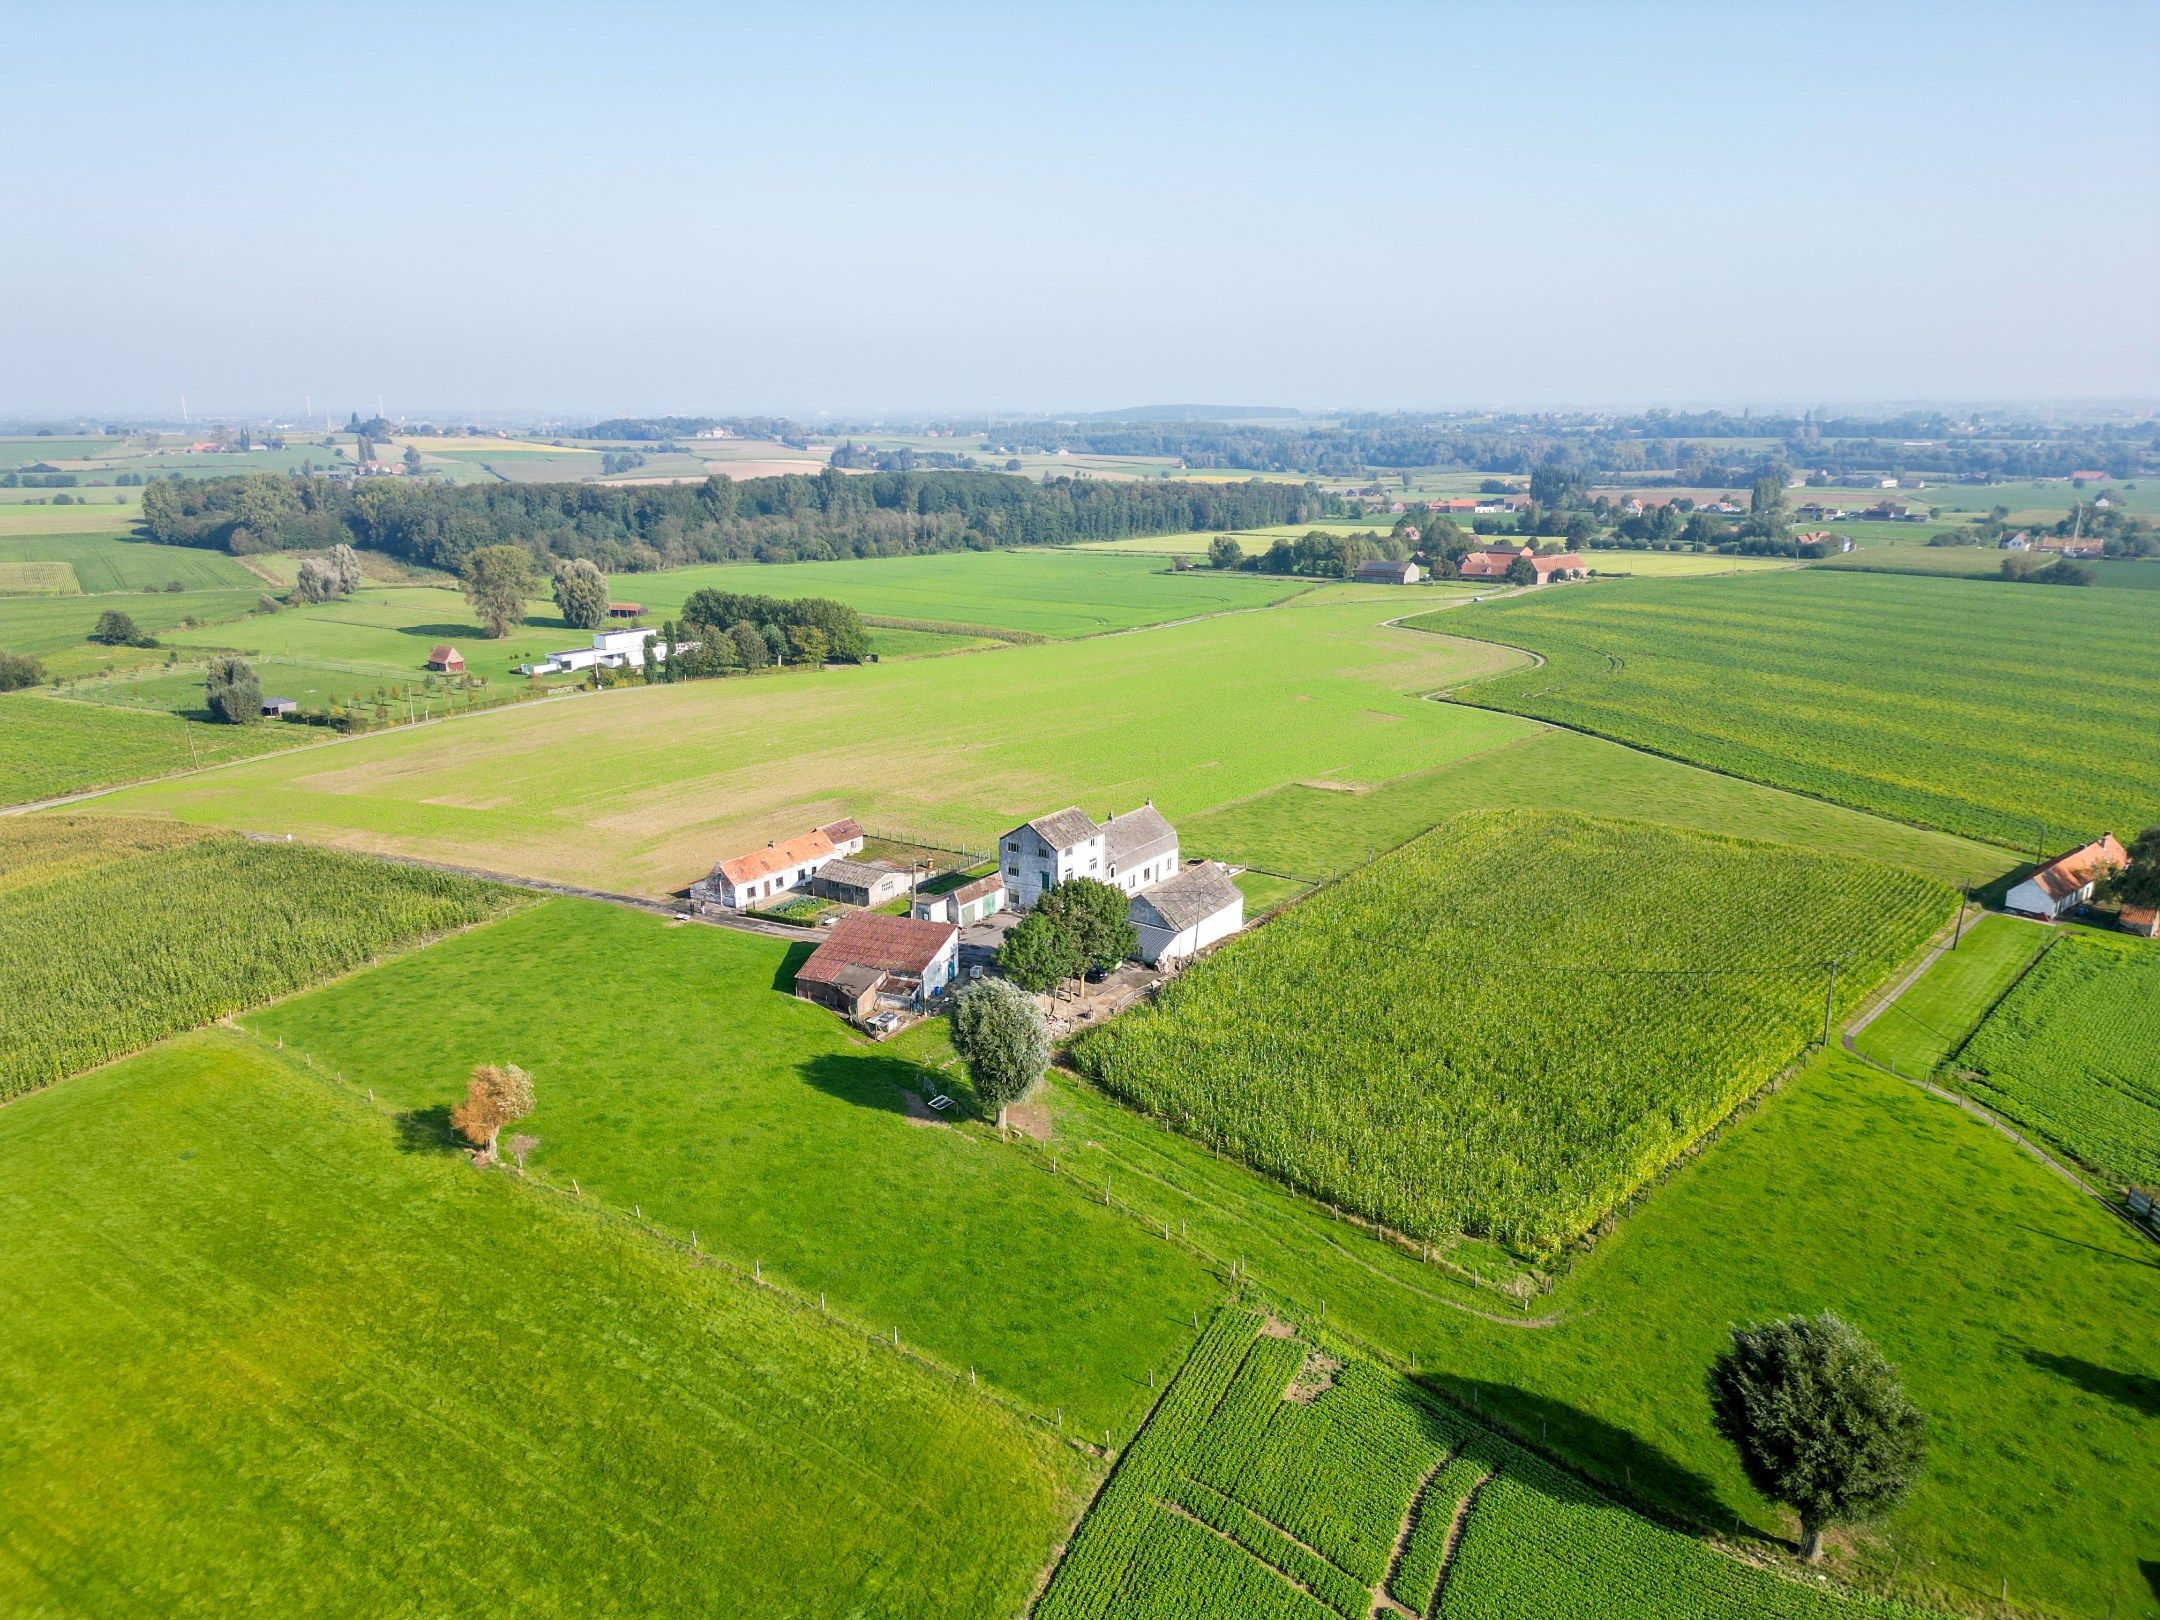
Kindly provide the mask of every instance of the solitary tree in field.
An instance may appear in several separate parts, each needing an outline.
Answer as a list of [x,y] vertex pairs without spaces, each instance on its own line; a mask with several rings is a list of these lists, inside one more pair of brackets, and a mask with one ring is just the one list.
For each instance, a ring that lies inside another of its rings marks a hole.
[[1243,560],[1244,554],[1240,542],[1230,535],[1222,534],[1214,537],[1209,544],[1208,555],[1211,566],[1219,570],[1236,569]]
[[462,588],[489,638],[500,638],[524,617],[526,603],[537,587],[532,554],[519,544],[501,544],[479,547],[468,556],[461,571]]
[[498,1160],[498,1138],[503,1127],[530,1114],[534,1101],[532,1077],[516,1065],[478,1064],[472,1069],[465,1099],[450,1112],[451,1123],[460,1134],[478,1150],[481,1161],[492,1164]]
[[155,646],[154,640],[141,632],[130,614],[118,609],[108,609],[101,613],[88,639],[102,644],[116,646]]
[[1069,938],[1074,955],[1083,969],[1110,969],[1134,954],[1139,946],[1137,932],[1129,919],[1130,901],[1115,885],[1084,877],[1065,880],[1047,891],[1038,902],[1036,914],[1050,919]]
[[1005,937],[996,956],[997,971],[1023,989],[1037,992],[1046,990],[1081,971],[1083,965],[1069,934],[1056,921],[1037,910],[1024,917]]
[[953,1016],[953,1041],[966,1065],[979,1106],[994,1110],[999,1127],[1005,1126],[1008,1106],[1022,1099],[1042,1076],[1050,1057],[1049,1031],[1033,995],[1007,980],[990,978],[969,985],[956,999]]
[[595,564],[583,558],[565,560],[556,567],[553,577],[554,600],[566,623],[573,628],[596,629],[606,623],[609,600],[608,581]]
[[1919,1477],[1925,1454],[1925,1419],[1904,1393],[1896,1372],[1861,1334],[1832,1313],[1731,1329],[1731,1344],[1712,1366],[1708,1381],[1714,1426],[1737,1449],[1745,1475],[1764,1496],[1792,1507],[1800,1517],[1802,1558],[1819,1562],[1825,1526],[1874,1518],[1900,1503]]
[[250,665],[240,657],[227,655],[214,659],[208,667],[205,689],[206,706],[214,720],[228,724],[244,724],[256,720],[263,713],[260,681]]

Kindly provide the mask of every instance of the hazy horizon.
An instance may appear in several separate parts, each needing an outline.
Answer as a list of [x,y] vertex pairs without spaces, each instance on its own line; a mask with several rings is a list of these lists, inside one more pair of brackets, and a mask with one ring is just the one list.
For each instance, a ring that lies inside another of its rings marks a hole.
[[0,416],[193,415],[393,413],[798,415],[1066,414],[1184,401],[1329,410],[1576,409],[1725,404],[2141,405],[2160,397],[2160,9],[2135,5],[1575,8],[1091,8],[1083,12],[839,6],[802,19],[765,11],[372,8],[364,15],[200,6],[11,11],[8,36],[27,65],[0,111],[0,135],[17,155],[17,229],[0,258]]

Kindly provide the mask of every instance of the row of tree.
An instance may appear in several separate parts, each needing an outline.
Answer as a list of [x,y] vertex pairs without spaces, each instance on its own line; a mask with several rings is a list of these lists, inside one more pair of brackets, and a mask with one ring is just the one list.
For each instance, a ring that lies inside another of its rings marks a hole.
[[1146,534],[1259,527],[1312,520],[1341,505],[1310,486],[1263,480],[1218,484],[1057,478],[1039,483],[999,473],[943,471],[852,475],[829,468],[820,474],[734,481],[722,476],[683,485],[513,484],[456,485],[427,480],[342,481],[274,474],[149,485],[142,506],[143,531],[153,540],[246,553],[274,550],[326,551],[340,541],[453,572],[483,546],[517,542],[542,559],[585,557],[610,574],[722,560],[785,561],[1065,543]]

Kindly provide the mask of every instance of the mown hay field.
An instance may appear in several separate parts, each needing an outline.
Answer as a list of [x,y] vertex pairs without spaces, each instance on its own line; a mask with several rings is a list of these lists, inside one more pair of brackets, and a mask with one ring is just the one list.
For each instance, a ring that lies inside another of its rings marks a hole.
[[1016,1614],[1091,1483],[1089,1465],[1046,1424],[1032,1421],[804,1306],[698,1260],[626,1219],[492,1172],[243,1035],[214,1029],[0,1107],[0,1407],[8,1416],[0,1460],[0,1610],[13,1615],[450,1614],[497,1607],[523,1615],[862,1614],[945,1620]]
[[2059,848],[2110,827],[2143,826],[2160,810],[2160,727],[2152,724],[2151,693],[2160,687],[2160,597],[2148,592],[2021,586],[1807,569],[1739,579],[1623,582],[1542,591],[1423,620],[1422,627],[1516,645],[1541,654],[1547,663],[1458,693],[1469,702],[1549,719],[1731,773],[2024,851]]
[[1975,1098],[2070,1154],[2117,1186],[2160,1187],[2160,944],[2081,932],[2061,937],[2005,996],[1956,1055],[1952,1068]]
[[1628,1198],[1822,1034],[1830,963],[1838,961],[1838,1006],[1866,993],[1951,914],[1948,887],[1910,872],[1854,859],[1579,816],[1493,811],[1450,820],[1196,966],[1145,1005],[1076,1044],[1077,1066],[1124,1100],[1296,1186],[1419,1239],[1469,1231],[1535,1253],[1579,1235]]
[[305,847],[263,843],[166,824],[51,816],[0,820],[0,1027],[0,1099],[359,965],[380,952],[489,917],[517,902],[512,892],[453,876]]
[[1480,1620],[1664,1620],[1832,1620],[1846,1616],[1920,1616],[1919,1610],[1781,1576],[1639,1517],[1388,1371],[1243,1310],[1225,1309],[1209,1326],[1173,1387],[1084,1520],[1035,1613],[1039,1620],[1247,1620],[1362,1620],[1381,1611]]
[[166,661],[166,650],[108,645],[88,639],[105,611],[116,610],[129,614],[141,633],[162,640],[191,618],[203,623],[232,619],[251,611],[257,603],[260,589],[206,589],[169,593],[165,591],[0,597],[0,649],[37,656],[52,677],[74,677],[111,669],[141,668]]

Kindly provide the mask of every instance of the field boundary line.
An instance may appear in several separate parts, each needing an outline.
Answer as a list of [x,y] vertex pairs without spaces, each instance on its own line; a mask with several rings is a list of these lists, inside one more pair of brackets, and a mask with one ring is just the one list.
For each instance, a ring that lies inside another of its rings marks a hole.
[[1243,1544],[1233,1536],[1216,1528],[1182,1505],[1167,1497],[1151,1494],[1147,1499],[1157,1508],[1185,1521],[1229,1546],[1307,1597],[1331,1614],[1340,1612],[1305,1583]]
[[[1947,949],[1939,945],[1908,978],[1842,1035],[1844,1051],[1877,1072],[1891,1076],[1957,1108],[2000,1133],[2145,1240],[2160,1246],[2160,1235],[2131,1217],[2112,1197],[2086,1180],[2072,1165],[2022,1132],[2007,1120],[1964,1093],[1948,1089],[1927,1076],[1909,1075],[1859,1050],[1854,1038],[1878,1015],[1891,1007]],[[2009,996],[2065,936],[2052,935],[1984,1011],[1955,1050],[1942,1060],[1946,1067]]]
[[1496,1465],[1474,1482],[1455,1506],[1444,1545],[1432,1601],[1427,1613],[1437,1617],[1441,1612],[1447,1588],[1455,1570],[1459,1551],[1478,1498],[1489,1483],[1498,1476],[1499,1469]]
[[1420,1620],[1415,1613],[1393,1596],[1393,1585],[1412,1537],[1422,1517],[1433,1482],[1460,1451],[1460,1447],[1451,1447],[1429,1468],[1417,1484],[1406,1507],[1383,1575],[1374,1589],[1374,1614],[1384,1607],[1411,1620]]

